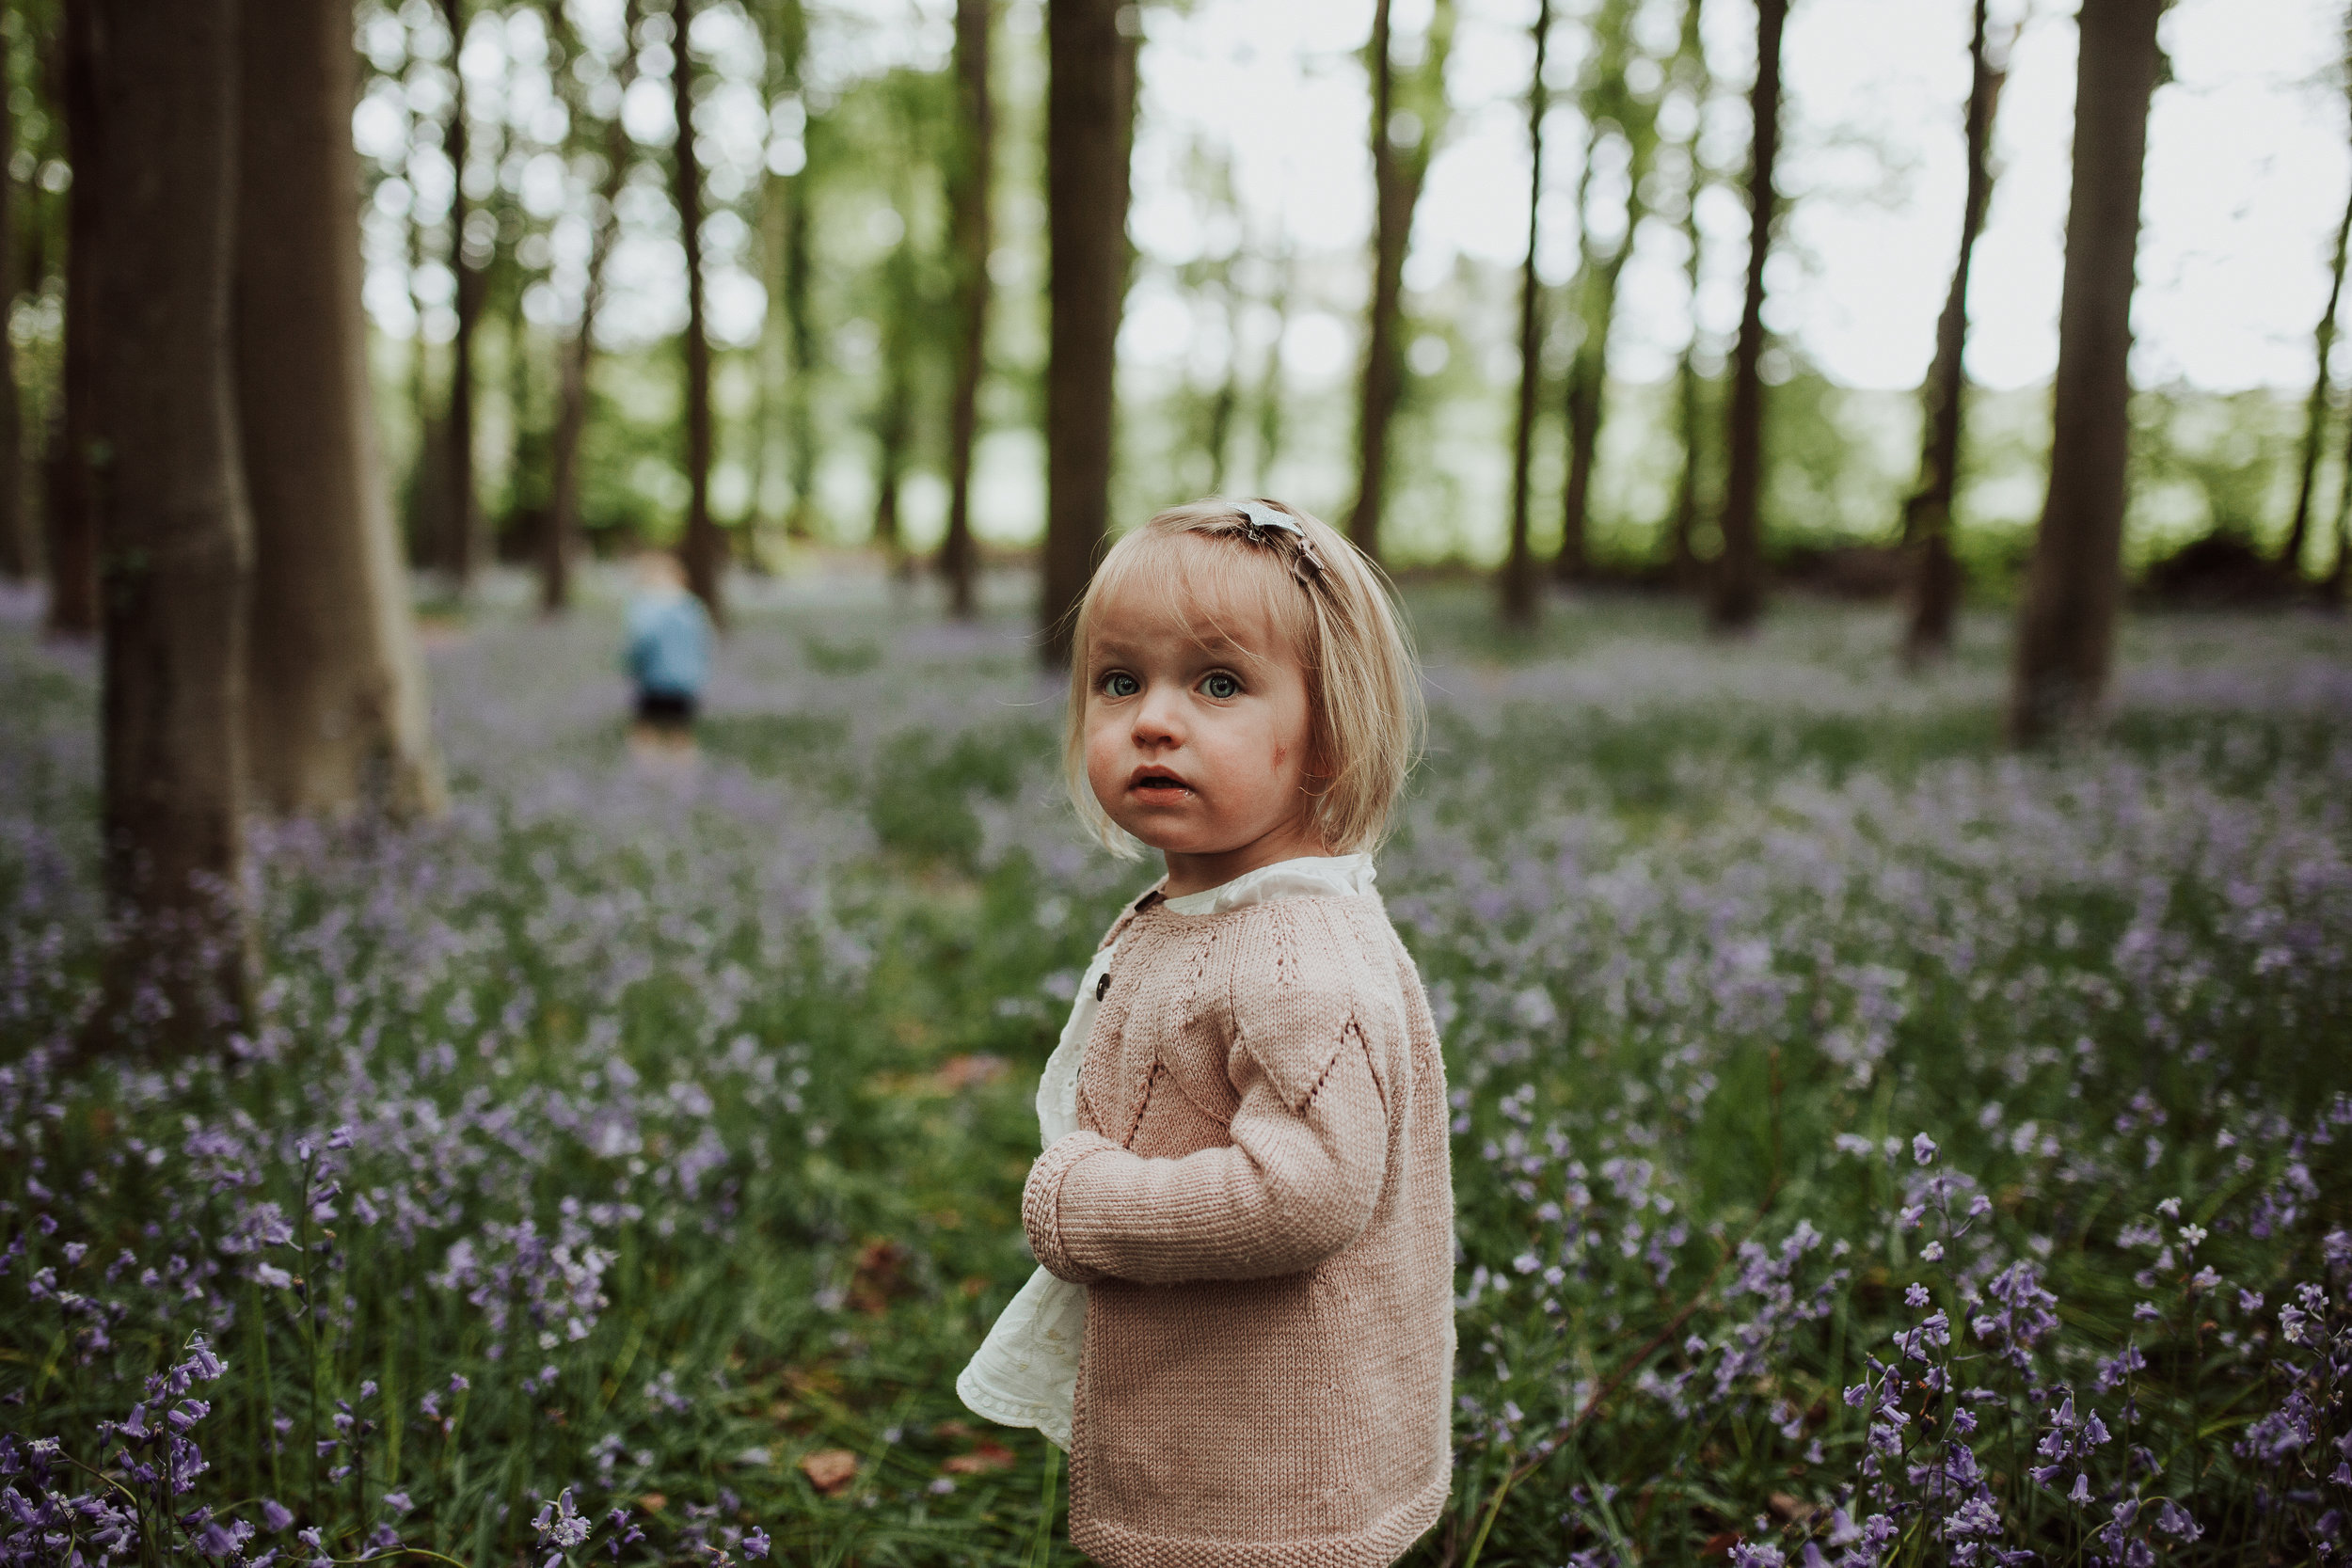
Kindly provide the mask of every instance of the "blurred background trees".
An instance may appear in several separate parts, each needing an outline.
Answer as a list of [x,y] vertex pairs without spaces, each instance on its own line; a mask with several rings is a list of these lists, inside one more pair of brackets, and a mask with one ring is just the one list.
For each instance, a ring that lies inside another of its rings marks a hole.
[[[722,612],[731,574],[798,570],[829,550],[876,548],[961,616],[980,611],[990,566],[1032,566],[1047,657],[1108,532],[1198,492],[1274,493],[1338,517],[1395,570],[1498,572],[1502,615],[1524,622],[1559,591],[1681,591],[1736,632],[1783,586],[1907,597],[1903,652],[1916,661],[1950,641],[1963,595],[2020,602],[2011,727],[2028,741],[2095,713],[2122,594],[2339,603],[2352,512],[2336,325],[2352,205],[2331,194],[2311,230],[2294,371],[2224,387],[2132,351],[2135,293],[2189,288],[2177,239],[2152,275],[2141,245],[2142,180],[2165,177],[2163,0],[2086,0],[2078,20],[1979,0],[1909,16],[1947,91],[1848,125],[1867,88],[1832,81],[1846,0],[1366,0],[1268,12],[1206,0],[246,0],[199,8],[238,43],[211,103],[183,82],[154,101],[103,0],[8,0],[0,8],[0,575],[44,580],[52,631],[104,638],[124,849],[119,877],[234,879],[239,812],[431,811],[441,797],[409,607],[461,617],[494,562],[532,570],[545,613],[578,602],[580,562],[647,546],[680,549],[695,591]],[[1914,368],[1883,385],[1839,376],[1818,279],[1852,277],[1856,211],[1899,206],[1929,156],[1953,193],[1925,287],[1900,277]],[[2055,58],[2076,71],[2072,203],[2062,257],[2001,203],[2048,198]],[[2347,151],[2344,19],[2329,11],[2293,90]],[[220,153],[235,159],[202,210],[151,214],[142,172]],[[2050,387],[1974,371],[1983,347],[2057,318]],[[146,246],[229,222],[226,282]],[[2018,291],[2022,247],[2052,278],[2053,310]],[[2212,27],[2213,0],[2183,0],[2177,24]],[[1320,162],[1341,119],[1350,176]],[[2011,198],[2021,154],[2042,193]]]

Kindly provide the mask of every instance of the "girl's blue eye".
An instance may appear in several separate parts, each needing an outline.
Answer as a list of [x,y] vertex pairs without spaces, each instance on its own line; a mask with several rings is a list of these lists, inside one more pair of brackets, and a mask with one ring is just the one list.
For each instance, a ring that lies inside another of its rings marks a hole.
[[1228,673],[1216,672],[1206,677],[1202,684],[1202,690],[1214,700],[1228,700],[1240,694],[1241,688],[1236,678]]
[[1140,690],[1140,685],[1133,675],[1122,672],[1115,672],[1104,677],[1102,687],[1106,695],[1116,698],[1123,698],[1135,695]]

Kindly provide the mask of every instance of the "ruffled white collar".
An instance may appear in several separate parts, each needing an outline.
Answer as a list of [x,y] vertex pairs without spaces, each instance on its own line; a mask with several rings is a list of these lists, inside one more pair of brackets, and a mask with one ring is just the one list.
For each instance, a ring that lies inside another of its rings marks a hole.
[[1216,914],[1286,896],[1346,896],[1372,893],[1376,876],[1371,854],[1358,853],[1339,856],[1299,857],[1259,867],[1211,889],[1164,900],[1169,911],[1187,915]]

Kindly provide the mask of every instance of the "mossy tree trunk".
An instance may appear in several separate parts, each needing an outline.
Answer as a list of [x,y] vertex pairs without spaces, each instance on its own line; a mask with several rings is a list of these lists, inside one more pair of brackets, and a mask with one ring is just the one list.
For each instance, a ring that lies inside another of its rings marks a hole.
[[1719,630],[1735,631],[1751,627],[1762,610],[1763,582],[1760,516],[1764,477],[1764,390],[1760,372],[1766,335],[1762,320],[1766,272],[1777,206],[1774,179],[1779,138],[1782,40],[1789,0],[1757,0],[1757,73],[1750,95],[1753,125],[1748,189],[1751,222],[1749,254],[1741,322],[1734,355],[1726,427],[1725,490],[1721,515],[1722,549],[1713,575],[1710,620]]
[[1971,87],[1965,113],[1966,185],[1956,264],[1938,326],[1936,344],[1923,396],[1923,446],[1919,484],[1903,511],[1903,536],[1913,554],[1904,657],[1914,664],[1949,650],[1962,584],[1950,539],[1962,447],[1966,380],[1964,359],[1968,323],[1967,297],[1974,250],[1984,222],[1991,191],[1990,141],[1992,125],[2005,72],[1990,59],[1988,0],[1976,0],[1970,50]]
[[2085,0],[2080,12],[2073,188],[2066,238],[2048,490],[2036,538],[2016,641],[2008,727],[2016,744],[2034,744],[2087,724],[2096,715],[2108,678],[2114,623],[2122,589],[2121,543],[2127,495],[2130,323],[2150,102],[2163,64],[2156,31],[2166,0]]
[[959,111],[948,175],[949,245],[954,291],[954,358],[948,414],[949,508],[938,566],[947,585],[950,613],[963,619],[976,613],[977,549],[971,525],[971,476],[978,426],[978,393],[986,367],[986,345],[992,289],[988,264],[993,244],[992,202],[993,186],[994,113],[990,77],[993,0],[956,0],[954,62]]
[[1549,105],[1545,78],[1551,18],[1550,0],[1540,0],[1533,26],[1534,62],[1527,103],[1531,160],[1526,245],[1521,271],[1518,326],[1520,371],[1513,452],[1512,508],[1507,553],[1500,581],[1500,612],[1506,625],[1529,626],[1536,619],[1538,582],[1530,539],[1533,435],[1540,401],[1542,332],[1541,286],[1537,266],[1544,158],[1544,120]]
[[251,539],[236,424],[230,319],[237,170],[237,0],[180,0],[163,8],[136,0],[87,0],[93,108],[107,135],[106,179],[91,181],[97,245],[87,271],[95,312],[93,435],[103,607],[102,697],[103,876],[113,932],[93,1041],[190,1048],[213,1043],[250,1014],[252,945],[243,897],[247,598]]
[[676,126],[673,166],[675,197],[685,255],[688,311],[683,344],[686,420],[684,459],[689,485],[689,502],[681,551],[690,588],[705,604],[714,623],[724,624],[722,577],[726,546],[710,511],[708,491],[713,442],[710,348],[707,329],[701,232],[704,214],[704,187],[693,122],[695,75],[691,42],[693,0],[674,0],[673,95]]
[[1119,0],[1048,0],[1047,18],[1049,70],[1046,142],[1051,317],[1046,381],[1047,511],[1040,617],[1042,655],[1049,665],[1068,663],[1072,614],[1084,593],[1106,532],[1115,436],[1115,351],[1130,260],[1126,232],[1135,89],[1136,40],[1121,23],[1134,12]]
[[443,799],[398,542],[377,444],[367,370],[356,191],[359,174],[349,131],[358,78],[347,8],[340,0],[243,0],[234,324],[236,394],[254,541],[246,718],[253,803],[282,814],[341,813],[367,803],[403,815],[437,810]]

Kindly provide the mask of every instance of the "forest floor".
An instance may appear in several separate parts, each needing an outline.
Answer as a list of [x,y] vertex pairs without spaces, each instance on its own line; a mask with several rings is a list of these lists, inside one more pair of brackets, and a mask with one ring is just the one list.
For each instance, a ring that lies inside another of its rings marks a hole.
[[[1054,1455],[961,1409],[953,1376],[1030,1266],[1017,1225],[1036,1075],[1098,933],[1150,873],[1083,844],[1056,778],[1061,684],[1037,673],[1016,581],[970,626],[868,577],[743,587],[690,772],[630,762],[612,604],[541,625],[506,583],[427,633],[453,807],[433,824],[257,828],[266,1015],[230,1060],[73,1073],[61,1045],[90,1003],[97,933],[93,659],[38,642],[26,600],[0,600],[0,1482],[25,1503],[8,1531],[99,1541],[118,1514],[221,1559],[440,1552],[467,1563],[775,1560],[814,1564],[1072,1563]],[[1380,882],[1441,1019],[1454,1099],[1460,1305],[1454,1493],[1415,1564],[1829,1560],[1968,1561],[1982,1551],[2251,1562],[2310,1556],[2352,1505],[2344,1381],[2352,1359],[2352,626],[2292,613],[2130,621],[2106,733],[2052,758],[1998,746],[2007,623],[1971,615],[1956,657],[1918,679],[1899,672],[1891,611],[1787,601],[1751,641],[1709,642],[1688,606],[1658,600],[1559,601],[1531,637],[1496,633],[1483,592],[1431,584],[1408,597],[1429,662],[1433,743]],[[208,1464],[178,1496],[139,1467],[178,1442]]]

